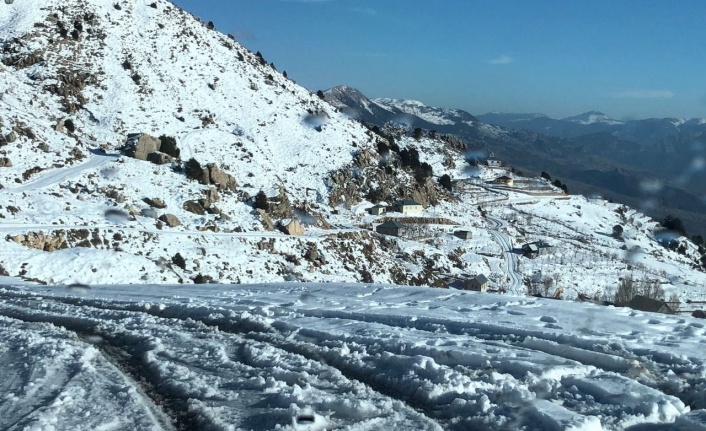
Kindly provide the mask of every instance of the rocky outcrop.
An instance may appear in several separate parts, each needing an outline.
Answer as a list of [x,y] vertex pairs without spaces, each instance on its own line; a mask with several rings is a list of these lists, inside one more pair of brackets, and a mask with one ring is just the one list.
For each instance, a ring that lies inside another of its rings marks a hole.
[[263,225],[265,229],[269,231],[273,231],[274,229],[274,224],[271,218],[265,210],[260,209],[256,209],[256,211],[260,217]]
[[204,185],[215,185],[219,191],[236,191],[238,184],[234,177],[233,177],[219,168],[214,162],[202,167],[198,161],[192,158],[186,162],[185,169],[185,173],[188,178],[195,180]]
[[18,134],[14,131],[13,131],[4,136],[7,143],[12,143],[16,141],[18,137]]
[[439,188],[432,177],[428,177],[423,183],[416,185],[411,194],[411,198],[425,206],[436,205],[439,201],[441,196],[440,195]]
[[149,153],[150,154],[160,150],[160,140],[145,133],[141,133],[139,134],[135,134],[129,135],[126,144],[127,148],[125,152],[129,156],[139,160],[148,160]]
[[183,204],[183,209],[186,211],[193,213],[193,214],[202,215],[206,214],[206,209],[199,201],[193,200],[188,200],[190,201],[185,201]]
[[185,201],[183,205],[184,209],[195,214],[202,215],[207,212],[213,214],[220,214],[221,212],[215,207],[214,203],[220,199],[218,192],[216,188],[210,188],[205,191],[205,195],[203,199]]
[[176,227],[181,225],[180,221],[175,215],[171,214],[163,214],[163,215],[159,217],[159,220],[165,223],[167,226],[172,227]]
[[301,223],[295,219],[288,220],[284,220],[279,223],[278,227],[280,231],[288,235],[293,236],[300,236],[304,235],[305,230]]
[[64,249],[68,247],[65,234],[57,231],[50,234],[46,234],[39,232],[32,232],[15,236],[8,237],[8,239],[24,246],[35,249],[50,252],[61,249]]
[[224,190],[235,191],[238,185],[235,178],[223,171],[216,165],[216,164],[212,163],[207,165],[207,168],[209,172],[210,184],[216,185],[219,190]]
[[215,188],[210,188],[205,191],[205,197],[200,201],[202,201],[202,205],[207,209],[211,207],[215,202],[219,201],[220,197],[217,189]]
[[277,196],[273,197],[268,197],[268,208],[267,212],[272,218],[279,219],[285,219],[292,218],[294,215],[291,204],[287,195],[286,190],[282,187],[280,187]]
[[153,137],[145,133],[138,133],[128,135],[124,148],[125,154],[136,159],[150,162],[159,165],[169,164],[175,161],[180,152],[176,145],[176,141],[172,138],[167,138],[163,139]]

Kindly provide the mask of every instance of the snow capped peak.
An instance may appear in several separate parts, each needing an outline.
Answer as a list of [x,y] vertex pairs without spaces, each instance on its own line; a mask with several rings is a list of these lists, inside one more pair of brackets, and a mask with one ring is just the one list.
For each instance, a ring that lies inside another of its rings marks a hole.
[[567,121],[582,124],[604,123],[613,124],[622,124],[623,122],[618,120],[612,119],[605,114],[599,111],[589,111],[579,115],[571,117],[564,118],[563,121]]
[[411,109],[427,107],[424,103],[416,100],[408,99],[379,98],[375,98],[377,99],[373,99],[374,102],[382,105],[393,107]]

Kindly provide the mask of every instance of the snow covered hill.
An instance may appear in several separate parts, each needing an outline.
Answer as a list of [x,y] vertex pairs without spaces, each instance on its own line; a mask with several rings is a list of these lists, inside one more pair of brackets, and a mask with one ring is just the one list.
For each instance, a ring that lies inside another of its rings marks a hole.
[[[688,316],[706,296],[701,250],[681,236],[660,231],[656,222],[632,208],[598,199],[567,195],[544,179],[521,176],[515,169],[471,163],[489,156],[444,132],[447,123],[462,124],[471,143],[497,147],[499,156],[522,160],[537,142],[530,135],[480,123],[462,111],[440,111],[412,102],[387,101],[379,105],[347,89],[360,114],[418,117],[419,124],[362,125],[341,105],[329,102],[288,80],[263,58],[164,0],[18,0],[0,5],[0,214],[0,276],[11,276],[0,288],[0,428],[5,429],[528,429],[700,429],[704,405],[703,325]],[[570,301],[539,300],[528,293],[598,303],[612,299],[619,284],[660,289],[685,316],[661,316]],[[386,220],[405,224],[400,237],[381,234],[374,230]],[[480,279],[495,293],[471,294],[459,290]],[[391,205],[401,199],[418,201],[410,215]],[[530,244],[542,244],[542,253],[523,255]],[[390,210],[380,215],[368,211],[375,203]]]
[[[48,284],[126,284],[198,282],[248,283],[289,281],[393,283],[444,287],[460,285],[477,275],[487,277],[493,289],[522,294],[539,282],[564,291],[564,297],[609,298],[622,278],[660,283],[668,295],[697,299],[704,298],[698,248],[681,238],[680,254],[659,245],[654,221],[633,210],[599,200],[565,196],[543,180],[519,177],[508,170],[468,166],[465,143],[428,130],[415,137],[407,127],[368,129],[325,101],[282,76],[261,57],[166,1],[30,0],[0,6],[0,34],[7,43],[2,56],[0,115],[2,121],[0,230],[5,235],[0,254],[0,272]],[[133,131],[174,138],[181,154],[161,165],[139,160],[118,151]],[[472,137],[506,147],[519,158],[523,135],[469,120],[464,123]],[[375,217],[365,211],[375,203],[391,204],[398,199],[416,199],[425,211],[408,221],[398,212]],[[410,234],[401,239],[372,232],[386,218],[410,223]],[[192,158],[209,172],[229,175],[228,186],[187,177]],[[552,253],[529,262],[515,249],[538,239],[552,244]],[[272,228],[275,222],[287,223],[296,218],[305,226],[303,236],[286,235]],[[387,101],[393,105],[423,114],[432,112],[418,103]],[[501,175],[515,176],[516,186],[509,188],[491,182]],[[267,210],[256,211],[253,196],[262,191],[267,198]],[[625,229],[624,238],[613,238],[609,233],[617,223]],[[453,236],[456,230],[469,230],[471,240]],[[452,182],[452,191],[438,183],[446,175]],[[365,96],[344,92],[362,103]]]
[[129,429],[152,430],[204,429],[361,430],[663,430],[696,431],[706,429],[706,371],[703,345],[706,341],[703,321],[579,303],[434,289],[389,286],[292,283],[249,286],[143,286],[107,286],[88,288],[45,287],[39,288],[0,286],[0,429]]
[[390,110],[397,110],[404,113],[418,117],[432,124],[441,125],[458,125],[462,123],[470,125],[477,121],[475,117],[464,111],[456,109],[449,109],[433,107],[428,106],[421,102],[412,100],[381,98],[376,98],[373,102]]

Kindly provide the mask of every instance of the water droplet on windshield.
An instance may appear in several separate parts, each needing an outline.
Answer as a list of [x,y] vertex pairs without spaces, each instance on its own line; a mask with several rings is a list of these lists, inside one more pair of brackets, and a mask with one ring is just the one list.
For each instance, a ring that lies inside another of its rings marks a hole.
[[126,223],[129,219],[128,213],[122,210],[116,209],[109,209],[105,211],[104,215],[107,220],[116,223]]

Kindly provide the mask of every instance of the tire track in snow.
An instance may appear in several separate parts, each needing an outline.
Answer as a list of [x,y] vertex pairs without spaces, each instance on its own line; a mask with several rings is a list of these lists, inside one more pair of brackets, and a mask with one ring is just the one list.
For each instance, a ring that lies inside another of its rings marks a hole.
[[[92,345],[98,349],[102,356],[122,377],[127,385],[133,388],[141,397],[154,422],[161,430],[170,431],[185,431],[201,429],[201,424],[196,423],[188,414],[188,405],[185,400],[174,397],[160,389],[160,383],[158,377],[144,370],[144,365],[139,360],[141,353],[112,339],[110,335],[99,330],[96,322],[82,322],[80,318],[52,317],[45,317],[35,313],[24,313],[18,309],[14,310],[0,309],[0,314],[6,317],[29,323],[49,323],[55,326],[60,326],[76,334],[78,338],[88,345]],[[63,388],[58,388],[52,398],[56,398],[61,392]],[[39,403],[37,409],[48,403],[47,399]],[[101,339],[99,343],[91,342],[92,339]]]
[[[583,372],[573,376],[564,372],[552,389],[542,396],[566,402],[566,406],[558,410],[540,401],[539,395],[528,395],[531,399],[520,402],[501,398],[491,400],[496,405],[502,405],[501,413],[525,427],[525,416],[533,418],[529,424],[529,429],[542,429],[541,424],[555,417],[567,416],[574,421],[584,420],[586,409],[598,416],[613,415],[616,396],[634,389],[646,395],[647,403],[632,396],[633,408],[645,409],[664,395],[659,388],[651,392],[639,388],[645,385],[629,375],[631,364],[627,357],[638,352],[593,352],[595,340],[581,340],[559,334],[545,333],[540,330],[478,322],[455,321],[444,318],[421,317],[410,320],[408,316],[337,310],[297,308],[294,303],[265,305],[261,311],[247,305],[239,314],[223,314],[223,309],[206,306],[194,308],[181,304],[167,304],[164,308],[148,307],[132,302],[117,304],[88,299],[46,297],[45,301],[77,306],[79,311],[94,307],[101,310],[149,315],[161,319],[193,320],[226,333],[238,334],[243,337],[336,369],[347,379],[361,382],[372,390],[391,399],[400,401],[446,429],[498,429],[478,423],[452,422],[453,406],[450,402],[464,400],[464,393],[448,393],[452,397],[440,403],[427,395],[434,391],[427,388],[416,393],[411,387],[416,384],[447,385],[445,380],[435,384],[435,378],[455,370],[468,378],[481,376],[473,371],[480,364],[464,362],[463,357],[450,356],[444,361],[444,345],[432,342],[436,333],[443,339],[450,334],[477,337],[495,344],[517,352],[525,351],[535,359],[539,353],[596,368],[590,377]],[[382,330],[371,330],[379,336],[369,341],[353,337],[348,340],[361,346],[352,359],[340,348],[348,338],[337,335],[332,322],[347,321],[377,324]],[[408,350],[401,344],[380,334],[402,334],[398,329],[425,331],[429,336],[425,338],[403,336],[401,340],[422,339],[428,347]],[[519,397],[539,383],[524,379],[517,382],[521,390],[514,396]],[[578,396],[591,395],[592,405],[567,393],[570,387],[579,387]],[[300,319],[321,319],[326,322],[321,333],[318,325],[308,325]],[[425,364],[437,362],[435,374],[425,377]],[[522,376],[510,369],[498,369],[492,372],[508,372],[516,378]],[[394,375],[395,369],[408,370],[406,374]],[[504,367],[514,367],[513,362],[504,362]],[[8,295],[26,299],[27,295]],[[496,356],[501,357],[505,352],[499,351]],[[535,375],[539,377],[542,373],[535,370]],[[603,341],[600,346],[610,347]],[[473,410],[465,407],[466,414]],[[556,366],[562,362],[550,362]],[[601,387],[610,384],[607,390]]]
[[0,314],[23,321],[49,323],[62,326],[84,337],[99,337],[105,341],[106,345],[95,345],[106,357],[111,358],[110,362],[123,371],[126,378],[138,383],[153,404],[164,408],[177,427],[164,429],[189,430],[204,429],[204,424],[185,414],[189,411],[187,400],[174,395],[160,383],[160,377],[145,369],[145,365],[137,359],[145,353],[135,350],[135,345],[118,343],[113,335],[97,329],[98,325],[97,318],[80,317],[82,311],[92,308],[103,311],[147,315],[162,320],[197,321],[219,332],[238,335],[249,341],[262,343],[283,351],[329,367],[338,371],[346,379],[352,382],[358,382],[380,396],[401,404],[408,410],[407,415],[414,419],[415,414],[428,425],[426,429],[440,430],[455,428],[442,427],[436,419],[425,414],[423,406],[413,406],[399,398],[386,387],[377,385],[380,390],[366,383],[366,375],[352,376],[349,370],[339,368],[329,363],[316,351],[318,347],[304,348],[297,343],[286,340],[287,335],[254,321],[210,319],[206,316],[197,316],[171,315],[168,310],[157,311],[141,309],[137,310],[128,310],[118,307],[82,305],[76,304],[72,301],[61,301],[68,298],[40,297],[28,297],[19,295],[18,299],[26,301],[38,299],[45,305],[41,308],[46,309],[49,302],[76,307],[75,313],[70,313],[73,317],[43,315],[37,312],[38,307],[30,305],[15,305],[15,309],[11,311],[0,309]]
[[[428,397],[425,391],[417,392],[410,388],[415,385],[415,378],[421,378],[418,384],[424,384],[427,378],[413,374],[411,378],[407,375],[392,377],[376,372],[379,367],[384,368],[385,364],[391,362],[398,362],[402,369],[408,366],[416,367],[421,358],[439,359],[437,354],[429,355],[419,351],[405,353],[400,349],[390,350],[388,345],[377,346],[375,351],[365,352],[369,359],[362,361],[351,361],[335,349],[321,346],[322,339],[301,328],[295,328],[285,323],[277,321],[270,326],[249,319],[223,318],[212,318],[208,310],[194,310],[187,315],[182,314],[184,310],[180,307],[167,308],[159,310],[129,307],[125,309],[110,306],[101,308],[107,311],[119,311],[144,314],[163,319],[195,320],[224,332],[238,334],[246,339],[264,343],[286,352],[301,356],[309,360],[326,364],[339,371],[346,379],[360,382],[380,394],[403,403],[434,421],[445,430],[466,429],[471,425],[476,429],[487,429],[477,418],[470,418],[470,425],[467,421],[453,422],[455,411],[453,406]],[[496,402],[502,405],[503,413],[514,422],[522,421],[523,412],[532,405],[525,401],[512,401],[513,397],[520,397],[523,389],[518,393],[512,391],[508,399]],[[455,368],[453,364],[454,358],[449,357],[445,365],[441,362],[440,367],[448,370]],[[464,399],[464,394],[454,394],[455,399]],[[474,375],[471,368],[465,367],[469,375]],[[466,400],[475,404],[474,398]],[[83,307],[91,306],[84,303]]]
[[508,237],[499,230],[506,225],[501,219],[490,216],[486,216],[487,220],[494,224],[494,227],[488,230],[491,235],[500,246],[502,251],[505,255],[505,266],[504,271],[509,280],[508,289],[510,292],[516,295],[521,295],[521,291],[523,287],[523,279],[522,275],[516,272],[517,264],[517,256],[513,253]]

